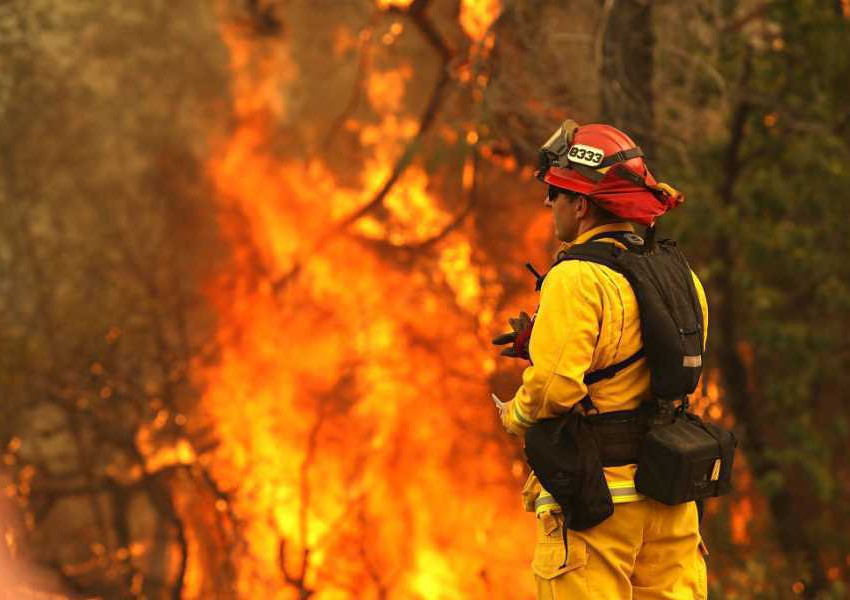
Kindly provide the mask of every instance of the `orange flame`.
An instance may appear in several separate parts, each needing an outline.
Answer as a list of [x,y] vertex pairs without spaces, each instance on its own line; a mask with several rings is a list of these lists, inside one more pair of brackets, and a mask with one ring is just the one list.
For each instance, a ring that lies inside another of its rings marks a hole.
[[459,22],[468,36],[474,40],[482,40],[493,23],[498,17],[502,9],[502,5],[501,0],[462,0],[460,8]]
[[[487,343],[502,292],[492,265],[478,253],[474,228],[455,220],[430,172],[414,160],[376,209],[342,227],[384,186],[406,144],[417,135],[418,123],[402,112],[408,85],[417,76],[409,65],[369,72],[364,80],[365,97],[380,119],[368,123],[349,118],[342,125],[360,143],[359,172],[340,183],[341,163],[322,158],[283,158],[275,152],[275,125],[287,119],[286,90],[297,82],[298,70],[283,42],[243,38],[238,29],[222,28],[231,55],[236,130],[208,165],[220,208],[222,229],[233,242],[233,268],[211,287],[221,324],[217,338],[219,361],[204,373],[205,392],[200,410],[223,442],[212,454],[201,457],[229,498],[216,500],[215,511],[233,513],[245,543],[235,550],[237,597],[385,598],[525,598],[533,596],[527,568],[532,549],[533,517],[520,512],[517,491],[525,470],[508,447],[487,399],[487,379],[496,365]],[[199,515],[186,534],[190,557],[184,589],[187,599],[215,594],[203,558],[209,515]],[[499,1],[461,3],[461,25],[480,50],[493,42],[489,28],[501,10]],[[696,411],[731,426],[731,417],[721,404],[719,382],[709,374],[704,393],[694,398]],[[755,507],[747,496],[737,501],[731,524],[735,541],[746,544]],[[487,132],[439,125],[438,134],[450,144],[462,139],[474,147]],[[150,447],[150,462],[189,461],[191,449],[179,445],[167,448]],[[523,234],[529,246],[539,246],[552,235],[549,217],[537,219]],[[396,251],[436,237],[440,240],[411,267]],[[459,175],[459,189],[469,195],[475,188],[475,160],[466,159]],[[497,158],[482,141],[479,156],[509,172],[518,170],[514,160]],[[189,497],[178,508],[186,515],[202,510]],[[408,6],[406,1],[378,0],[379,8]],[[339,45],[351,46],[354,36],[338,33]],[[153,433],[142,431],[138,442],[147,445]],[[486,76],[480,75],[475,85],[486,86]]]
[[[365,155],[359,188],[344,187],[335,182],[338,165],[319,160],[281,159],[273,151],[274,122],[285,116],[286,106],[278,95],[298,74],[282,43],[266,47],[225,26],[223,35],[231,51],[237,129],[209,166],[222,211],[222,227],[234,243],[233,273],[223,274],[213,297],[222,324],[218,336],[221,360],[206,372],[202,410],[223,442],[208,464],[222,489],[233,490],[231,503],[218,508],[234,511],[247,544],[239,557],[236,591],[239,597],[296,597],[309,591],[318,598],[369,597],[512,598],[531,596],[526,572],[532,544],[533,518],[520,512],[517,489],[524,470],[515,468],[487,396],[487,377],[496,366],[487,343],[500,289],[493,267],[475,252],[473,230],[460,225],[442,237],[420,271],[387,260],[376,243],[397,247],[428,239],[444,230],[453,218],[432,189],[428,171],[413,163],[385,198],[380,215],[368,215],[344,229],[334,225],[367,204],[389,176],[402,144],[416,134],[416,123],[398,113],[412,70],[408,67],[373,73],[366,82],[367,98],[382,117],[378,124],[345,123],[359,136]],[[206,594],[202,564],[191,560],[186,580],[187,598]],[[474,164],[466,161],[460,188],[469,192],[474,182]],[[198,530],[189,534],[190,556],[200,550]]]

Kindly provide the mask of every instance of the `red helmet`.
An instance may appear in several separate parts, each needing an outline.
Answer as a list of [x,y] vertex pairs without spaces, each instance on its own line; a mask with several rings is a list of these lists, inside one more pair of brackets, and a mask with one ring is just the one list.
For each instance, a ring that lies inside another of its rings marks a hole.
[[684,196],[669,185],[657,182],[646,166],[641,149],[623,132],[614,127],[603,124],[592,124],[581,126],[570,120],[564,122],[561,126],[540,149],[540,168],[537,174],[538,178],[553,186],[588,196],[602,208],[626,220],[652,226],[656,219],[684,201]]

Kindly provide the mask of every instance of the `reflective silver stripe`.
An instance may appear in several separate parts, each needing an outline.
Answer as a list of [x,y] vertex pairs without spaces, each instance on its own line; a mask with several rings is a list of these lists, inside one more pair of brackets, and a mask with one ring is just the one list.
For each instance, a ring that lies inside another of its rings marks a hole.
[[[642,497],[636,490],[633,485],[628,487],[609,487],[609,490],[613,499],[630,496],[635,497]],[[551,496],[547,495],[545,496],[539,496],[535,501],[535,510],[539,510],[541,507],[558,504],[556,500]]]
[[516,419],[518,421],[522,424],[529,427],[535,423],[527,418],[521,413],[518,405],[515,402],[513,405],[513,412]]
[[[612,500],[615,504],[620,503],[641,500],[645,497],[637,491],[633,482],[610,482],[608,485]],[[534,502],[535,512],[539,512],[544,509],[551,506],[558,506],[557,502],[549,493],[542,493]]]
[[683,361],[683,367],[698,367],[702,365],[702,359],[700,355],[696,355],[692,356],[684,356]]
[[610,487],[609,488],[612,497],[616,497],[633,495],[637,495],[637,492],[634,486],[628,487],[621,487],[616,488]]
[[535,501],[535,511],[539,511],[542,507],[552,505],[557,505],[557,503],[552,496],[547,495],[545,496],[539,496]]

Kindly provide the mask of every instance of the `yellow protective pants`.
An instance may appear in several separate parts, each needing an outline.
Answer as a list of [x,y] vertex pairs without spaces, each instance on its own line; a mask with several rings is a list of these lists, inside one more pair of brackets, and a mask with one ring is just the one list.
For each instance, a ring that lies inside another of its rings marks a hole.
[[538,600],[615,600],[626,599],[705,600],[707,596],[706,567],[702,554],[696,506],[694,502],[673,506],[668,506],[647,498],[641,501],[616,504],[613,515],[595,527],[582,531],[567,530],[567,561],[561,529],[563,518],[558,507],[537,513],[538,535],[532,567],[536,578]]

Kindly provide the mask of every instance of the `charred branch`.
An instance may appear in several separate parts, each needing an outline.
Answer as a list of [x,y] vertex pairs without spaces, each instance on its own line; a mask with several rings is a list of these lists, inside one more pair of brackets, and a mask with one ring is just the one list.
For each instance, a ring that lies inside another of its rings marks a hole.
[[285,582],[296,589],[299,595],[299,600],[308,600],[315,592],[312,588],[308,587],[304,578],[304,566],[309,558],[309,551],[306,547],[302,552],[302,567],[300,575],[293,575],[289,573],[286,554],[287,550],[287,539],[281,538],[278,551],[278,563],[281,574]]
[[143,480],[142,488],[159,514],[174,528],[176,542],[178,547],[179,562],[172,586],[171,594],[172,600],[181,600],[188,563],[188,545],[185,526],[174,505],[171,493],[164,478],[165,472],[161,471],[154,475],[147,477]]
[[[394,166],[388,178],[372,198],[363,206],[334,225],[328,232],[315,243],[308,255],[315,253],[357,221],[380,208],[388,194],[410,165],[420,148],[424,137],[434,123],[442,105],[446,90],[451,81],[450,73],[448,68],[453,53],[425,14],[428,2],[417,0],[406,10],[391,6],[387,13],[405,15],[412,21],[440,58],[437,77],[428,100],[420,116],[417,132],[409,142]],[[301,265],[297,265],[289,272],[272,282],[272,289],[278,294],[292,278],[294,273]]]
[[326,401],[319,401],[316,418],[308,433],[305,451],[299,470],[299,532],[302,549],[300,572],[296,579],[303,582],[306,578],[309,563],[310,551],[308,543],[309,527],[309,510],[312,492],[309,479],[310,470],[315,460],[318,446],[318,437],[327,413]]
[[255,33],[257,35],[263,37],[276,37],[284,33],[284,26],[283,22],[277,13],[276,7],[274,3],[267,0],[245,0],[245,8],[247,15],[247,23]]
[[[369,554],[368,549],[361,539],[358,545],[358,555],[359,561],[376,590],[376,595],[379,600],[386,600],[389,596],[390,590],[386,582],[389,578],[374,562]],[[358,520],[362,531],[368,530],[368,524],[365,518],[364,512],[362,509],[358,511]]]
[[112,483],[109,490],[110,494],[112,523],[112,527],[117,539],[118,547],[125,549],[124,557],[121,561],[126,571],[124,579],[127,589],[131,588],[134,577],[137,572],[133,566],[130,553],[126,550],[130,547],[132,541],[130,531],[128,513],[130,506],[130,495],[125,487]]
[[363,95],[363,83],[371,63],[371,50],[373,38],[373,30],[378,13],[374,13],[360,32],[360,44],[358,61],[355,74],[355,81],[348,101],[343,109],[331,123],[320,147],[327,148],[337,133],[356,109]]
[[467,202],[458,214],[438,232],[427,238],[400,244],[396,244],[384,239],[373,239],[360,236],[356,236],[359,242],[370,247],[379,252],[397,257],[402,262],[413,261],[416,257],[429,252],[452,233],[458,229],[467,219],[472,214],[478,203],[478,171],[480,163],[480,157],[477,152],[473,151],[472,162],[472,180],[469,188]]

